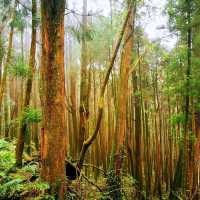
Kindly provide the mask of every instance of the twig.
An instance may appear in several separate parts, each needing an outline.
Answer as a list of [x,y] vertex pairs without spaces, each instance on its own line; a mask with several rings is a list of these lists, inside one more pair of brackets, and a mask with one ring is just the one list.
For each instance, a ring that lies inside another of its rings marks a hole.
[[66,15],[71,14],[79,15],[80,16],[89,16],[87,17],[92,16],[97,16],[103,11],[101,11],[94,13],[90,13],[84,14],[80,13],[77,11],[73,9],[65,8],[68,12],[64,14]]
[[130,75],[133,71],[134,71],[136,66],[137,66],[144,56],[146,52],[146,49],[145,49],[143,54],[141,55],[140,56],[137,61],[132,67],[129,72]]
[[83,166],[88,167],[86,166],[94,168],[100,171],[105,175],[103,176],[107,176],[107,173],[102,169],[94,165],[90,164],[83,164]]
[[82,177],[89,183],[94,186],[101,192],[103,192],[103,191],[100,187],[90,180],[83,174],[82,173]]
[[25,5],[25,4],[18,0],[15,1],[27,10],[31,12],[32,12],[32,9]]

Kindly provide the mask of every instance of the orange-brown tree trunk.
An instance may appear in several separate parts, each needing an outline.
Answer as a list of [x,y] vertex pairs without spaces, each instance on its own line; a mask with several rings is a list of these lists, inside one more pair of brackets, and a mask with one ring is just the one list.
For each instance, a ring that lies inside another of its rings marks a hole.
[[41,79],[42,88],[41,92],[42,102],[43,121],[42,136],[41,140],[42,144],[41,155],[41,176],[42,180],[48,182],[51,187],[51,192],[57,194],[57,199],[64,199],[65,183],[65,166],[66,144],[66,115],[65,92],[64,62],[64,22],[65,0],[41,0],[42,32],[42,48],[41,69],[42,81]]
[[131,14],[129,18],[128,23],[125,34],[125,41],[124,48],[122,52],[122,57],[120,69],[120,75],[118,103],[118,117],[116,125],[117,125],[116,130],[116,137],[115,146],[116,144],[115,153],[115,162],[114,160],[115,166],[115,170],[117,177],[118,175],[119,177],[122,166],[122,160],[123,154],[122,156],[123,146],[125,141],[126,131],[126,109],[128,93],[128,83],[131,65],[132,63],[133,41],[133,34],[134,26],[133,22],[134,16],[134,6],[132,1],[130,1],[131,3]]

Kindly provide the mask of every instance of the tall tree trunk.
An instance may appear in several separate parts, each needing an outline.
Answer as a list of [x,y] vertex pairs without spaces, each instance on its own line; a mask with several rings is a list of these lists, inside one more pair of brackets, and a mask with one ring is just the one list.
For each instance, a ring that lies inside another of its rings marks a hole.
[[190,0],[187,0],[187,21],[188,25],[187,38],[187,61],[186,80],[187,78],[186,86],[186,90],[185,109],[185,128],[184,133],[185,131],[184,140],[184,146],[185,150],[184,157],[185,161],[184,172],[186,176],[184,182],[185,189],[187,190],[187,193],[190,193],[190,185],[191,187],[190,181],[191,179],[190,174],[191,176],[190,170],[190,166],[189,168],[191,157],[192,148],[193,144],[192,146],[190,139],[191,123],[190,115],[191,117],[190,104],[190,93],[191,77],[192,57],[192,37],[191,18],[191,11],[192,7],[191,2]]
[[[136,142],[135,151],[135,163],[137,163],[135,167],[136,168],[135,173],[135,178],[137,182],[139,191],[137,193],[138,198],[141,199],[141,194],[143,182],[142,177],[142,150],[141,146],[142,142],[142,129],[141,125],[142,125],[141,119],[142,121],[141,110],[141,91],[138,82],[139,82],[138,79],[137,75],[136,70],[134,70],[133,75],[133,86],[135,97],[135,144]],[[139,40],[138,43],[137,48],[138,60],[140,56],[140,51]],[[140,64],[140,60],[139,63],[139,68],[141,67]],[[138,74],[141,76],[141,73]]]
[[[183,146],[181,143],[179,150],[179,155],[178,162],[176,167],[174,181],[173,180],[172,190],[176,190],[180,188],[182,188],[184,193],[188,192],[189,184],[190,175],[189,174],[189,162],[190,156],[189,158],[190,150],[189,138],[190,126],[190,108],[189,110],[190,102],[190,83],[191,77],[192,57],[192,37],[191,16],[191,9],[192,9],[190,0],[186,0],[187,16],[187,24],[188,28],[187,33],[187,65],[186,74],[185,103],[184,110],[185,116],[184,133],[184,137]],[[170,198],[176,199],[171,192]]]
[[[5,61],[3,73],[0,86],[0,107],[2,107],[3,96],[6,90],[7,76],[8,71],[8,67],[10,63],[11,56],[13,43],[14,26],[12,25],[11,24],[10,30],[8,42],[7,54],[6,61]],[[17,0],[15,0],[14,6],[13,10],[12,21],[15,19],[17,3]]]
[[178,163],[177,164],[175,174],[173,185],[173,190],[177,190],[178,188],[182,188],[184,192],[190,187],[189,184],[189,178],[190,180],[189,173],[189,163],[190,155],[189,157],[190,149],[189,139],[190,123],[190,85],[191,77],[192,57],[192,37],[191,16],[192,6],[190,0],[186,0],[187,16],[187,24],[188,28],[187,33],[187,67],[185,75],[186,75],[186,84],[185,101],[184,112],[185,116],[184,133],[184,140],[183,145],[181,144],[180,146]]
[[132,1],[129,2],[131,2],[129,6],[131,6],[131,14],[129,18],[128,23],[125,34],[125,42],[122,53],[120,71],[119,91],[118,96],[118,108],[119,108],[118,112],[117,121],[116,126],[117,124],[116,131],[116,136],[115,146],[116,144],[115,153],[115,162],[114,160],[115,166],[115,170],[117,177],[118,175],[119,177],[122,166],[122,160],[123,146],[125,141],[126,129],[126,109],[128,93],[128,82],[130,71],[130,70],[132,63],[133,42],[134,28],[134,18],[135,12],[134,8],[135,8]]
[[76,86],[77,82],[76,84],[76,79],[77,77],[76,72],[72,71],[74,70],[73,68],[70,72],[70,89],[71,109],[72,121],[73,127],[73,131],[74,143],[76,144],[72,144],[73,146],[73,153],[74,153],[73,155],[76,160],[77,158],[77,146],[76,146],[78,143],[78,128],[77,111],[77,101],[76,88],[77,88]]
[[64,22],[65,0],[41,0],[42,32],[42,55],[41,62],[42,88],[41,92],[42,96],[43,125],[41,136],[41,176],[42,180],[48,182],[51,186],[51,192],[57,194],[57,199],[64,199],[65,183],[65,166],[66,144],[66,115],[65,88],[64,65]]
[[[2,37],[2,33],[0,31],[0,81],[1,83],[2,73],[2,65],[5,51],[4,53],[4,50],[3,41]],[[2,133],[2,117],[0,114],[0,137]],[[0,105],[0,112],[2,112],[2,108]]]
[[[23,104],[23,110],[27,108],[29,106],[30,102],[32,88],[33,78],[35,70],[35,65],[36,43],[36,22],[37,8],[37,4],[36,0],[32,0],[32,37],[31,42],[30,55],[29,62],[30,72],[26,85],[26,89],[25,98]],[[21,165],[22,167],[22,158],[25,140],[25,136],[28,126],[28,124],[24,122],[23,118],[20,125],[20,130],[17,142],[16,151],[16,165],[20,167]]]
[[3,51],[5,51],[4,48],[2,34],[0,31],[0,81],[2,77],[2,66],[4,55],[5,52]]
[[87,66],[88,62],[87,53],[87,44],[85,34],[86,36],[87,26],[87,0],[83,0],[83,8],[82,27],[82,40],[81,59],[81,74],[80,93],[80,110],[79,108],[80,116],[79,139],[79,143],[78,147],[79,149],[79,153],[80,153],[83,143],[85,139],[87,127],[87,122],[89,115],[88,95],[88,83]]

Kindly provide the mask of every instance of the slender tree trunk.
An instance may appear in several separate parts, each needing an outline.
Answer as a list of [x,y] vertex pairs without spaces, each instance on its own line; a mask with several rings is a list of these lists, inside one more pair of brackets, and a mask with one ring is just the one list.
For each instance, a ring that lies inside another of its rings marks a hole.
[[87,47],[87,43],[85,35],[87,30],[87,0],[83,0],[83,8],[82,27],[82,40],[81,59],[81,74],[80,93],[80,110],[79,108],[80,116],[79,137],[79,146],[78,144],[79,152],[80,152],[82,148],[83,143],[86,137],[87,127],[87,122],[89,115],[88,95],[88,78],[87,71],[88,73],[87,66],[88,62]]
[[70,72],[70,90],[71,108],[72,122],[73,128],[73,132],[74,144],[70,144],[74,147],[72,147],[73,151],[73,155],[75,159],[77,159],[78,151],[77,153],[78,136],[78,128],[77,111],[77,102],[76,87],[77,89],[76,84],[77,84],[76,81],[77,76],[75,72],[74,70],[73,72],[73,68]]
[[[137,194],[138,198],[141,199],[141,194],[143,182],[142,175],[142,145],[142,129],[141,125],[142,125],[141,106],[141,92],[138,85],[138,79],[137,75],[136,70],[134,70],[133,75],[133,88],[135,96],[135,141],[136,145],[135,150],[135,156],[136,160],[135,163],[137,163],[135,167],[136,168],[135,175],[136,180],[138,185],[138,190],[139,190]],[[138,60],[140,56],[140,50],[139,41],[138,43],[137,52],[138,56]],[[141,67],[139,61],[139,68]],[[139,74],[140,76],[142,75],[140,74]]]
[[[8,67],[10,63],[11,56],[13,43],[13,39],[14,29],[13,25],[11,25],[10,30],[8,42],[8,47],[6,60],[4,65],[4,69],[1,81],[0,90],[0,107],[2,107],[3,96],[5,92],[6,88],[7,78]],[[14,20],[15,19],[17,3],[17,0],[15,0],[15,4],[14,4],[12,20]]]
[[[33,78],[35,70],[35,65],[36,43],[36,22],[37,8],[37,4],[36,0],[32,0],[32,37],[31,42],[30,55],[29,62],[30,72],[26,85],[26,89],[25,98],[23,104],[23,110],[27,108],[29,106],[30,102],[31,95],[32,89]],[[20,167],[21,165],[22,167],[22,158],[25,140],[25,136],[28,126],[28,124],[24,122],[23,118],[20,125],[20,130],[17,143],[16,150],[16,165]]]
[[187,77],[186,90],[185,109],[185,128],[184,133],[185,131],[184,139],[184,143],[185,153],[184,151],[185,167],[184,172],[186,176],[185,177],[184,184],[185,188],[188,192],[186,193],[190,193],[190,181],[191,179],[190,174],[191,176],[190,170],[190,166],[189,168],[191,158],[192,146],[191,142],[189,137],[191,129],[191,122],[190,115],[191,117],[190,102],[190,88],[191,82],[190,84],[191,79],[191,75],[192,59],[192,37],[191,18],[191,1],[189,0],[187,0],[187,22],[189,26],[188,28],[187,35],[187,64],[186,79]]
[[4,55],[5,51],[4,53],[5,49],[4,51],[3,41],[2,34],[0,31],[0,81],[2,77],[2,66]]
[[[172,190],[176,191],[177,189],[182,188],[182,189],[184,193],[188,193],[189,185],[189,181],[190,177],[189,172],[189,157],[190,149],[189,140],[189,136],[190,126],[189,128],[190,122],[189,120],[190,116],[190,85],[192,61],[192,38],[191,17],[191,2],[190,0],[186,0],[187,10],[187,22],[188,26],[187,35],[187,59],[186,80],[186,89],[184,112],[185,114],[184,135],[184,144],[180,146],[178,162],[176,167],[174,180],[173,183]],[[170,198],[176,199],[171,192]]]

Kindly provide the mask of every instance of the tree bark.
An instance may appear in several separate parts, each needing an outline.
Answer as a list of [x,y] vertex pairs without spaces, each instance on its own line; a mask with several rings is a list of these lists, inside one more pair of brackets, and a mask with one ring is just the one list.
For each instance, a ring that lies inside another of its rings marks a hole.
[[134,34],[134,10],[135,6],[134,6],[133,2],[130,1],[131,13],[129,17],[128,22],[125,33],[125,42],[122,53],[120,71],[119,91],[118,96],[118,113],[116,127],[116,131],[115,152],[115,157],[114,161],[115,167],[115,172],[118,177],[121,174],[123,151],[123,146],[125,141],[126,131],[126,109],[128,93],[128,83],[130,70],[132,63],[133,42],[134,42],[133,38]]
[[64,22],[65,0],[41,0],[42,31],[42,46],[41,69],[41,74],[42,78],[41,82],[42,86],[41,94],[42,98],[43,126],[42,131],[42,136],[41,140],[43,149],[41,149],[41,176],[42,180],[48,182],[51,187],[51,192],[57,194],[57,199],[64,199],[65,185],[65,166],[66,144],[66,115],[65,88],[64,65]]

